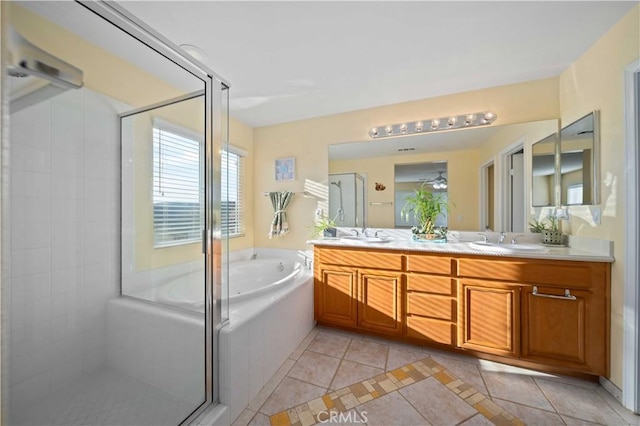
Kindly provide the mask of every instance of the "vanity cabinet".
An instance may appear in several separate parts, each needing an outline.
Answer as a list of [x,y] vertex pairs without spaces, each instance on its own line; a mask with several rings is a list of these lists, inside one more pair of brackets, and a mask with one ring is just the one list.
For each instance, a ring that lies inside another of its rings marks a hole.
[[315,317],[319,324],[391,337],[413,343],[435,345],[503,362],[551,371],[570,371],[604,376],[608,374],[609,353],[610,289],[610,263],[602,262],[517,258],[463,254],[447,254],[394,250],[316,246],[314,250],[315,262]]
[[347,326],[356,326],[358,320],[357,313],[358,297],[357,270],[352,268],[332,265],[321,265],[315,264],[318,266],[315,271],[316,283],[321,283],[321,285],[316,284],[314,288],[315,304],[315,314],[316,320],[323,323]]
[[488,281],[463,279],[459,281],[460,307],[458,314],[459,323],[458,332],[458,340],[460,348],[475,350],[487,353],[517,358],[520,354],[520,295],[521,289],[519,285]]
[[402,274],[395,271],[385,271],[362,269],[358,271],[359,292],[358,323],[360,328],[381,333],[400,336],[403,332]]
[[[459,259],[457,274],[460,280],[461,308],[459,312],[459,347],[580,371],[605,376],[608,371],[608,331],[609,327],[610,267],[609,263],[576,261],[564,261],[533,259],[499,259],[483,257],[465,257]],[[473,309],[473,296],[476,296],[476,310]],[[473,291],[485,291],[481,295]],[[481,337],[474,333],[474,327]]]
[[[351,250],[322,250],[315,253],[315,318],[320,324],[335,325],[366,330],[386,335],[402,335],[404,310],[403,291],[402,258],[392,254]],[[365,264],[381,268],[382,269],[364,268]]]
[[522,357],[529,360],[587,371],[602,375],[606,373],[606,354],[604,350],[605,344],[607,321],[603,321],[602,313],[606,312],[605,298],[593,291],[552,287],[528,287],[523,288],[522,305]]
[[427,343],[437,343],[449,346],[456,346],[457,291],[456,282],[452,275],[456,261],[451,256],[420,253],[407,253],[405,270],[407,283],[406,292],[407,313],[405,337]]

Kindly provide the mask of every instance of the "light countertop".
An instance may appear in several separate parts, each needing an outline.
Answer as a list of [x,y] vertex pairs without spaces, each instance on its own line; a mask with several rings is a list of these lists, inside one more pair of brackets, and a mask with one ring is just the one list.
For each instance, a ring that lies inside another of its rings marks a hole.
[[[442,253],[519,258],[561,260],[599,262],[614,262],[612,243],[610,241],[569,236],[568,246],[546,246],[539,243],[539,235],[533,234],[506,234],[505,244],[496,244],[497,238],[493,239],[490,236],[489,241],[494,243],[486,247],[476,243],[482,240],[477,233],[459,232],[454,234],[454,238],[445,243],[436,243],[413,241],[410,234],[404,230],[384,230],[386,242],[367,242],[356,240],[337,238],[321,238],[308,241],[312,245],[336,247],[367,248],[374,250],[381,249],[403,251],[418,251],[434,253]],[[519,235],[518,243],[521,249],[514,249],[510,242],[513,235]]]

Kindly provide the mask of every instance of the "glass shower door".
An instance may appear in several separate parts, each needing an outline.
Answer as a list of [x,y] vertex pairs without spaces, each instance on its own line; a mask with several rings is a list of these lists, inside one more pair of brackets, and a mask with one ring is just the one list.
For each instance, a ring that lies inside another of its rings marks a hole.
[[220,163],[221,131],[220,93],[225,85],[211,73],[193,64],[114,5],[105,3],[47,2],[2,2],[3,41],[12,58],[3,81],[3,96],[10,108],[7,123],[11,133],[2,140],[3,153],[11,153],[2,166],[3,204],[2,225],[3,359],[3,410],[8,424],[75,424],[174,425],[193,419],[196,414],[215,401],[215,338],[213,331],[220,322],[219,293],[220,250],[214,250],[220,238],[216,228],[216,164]]

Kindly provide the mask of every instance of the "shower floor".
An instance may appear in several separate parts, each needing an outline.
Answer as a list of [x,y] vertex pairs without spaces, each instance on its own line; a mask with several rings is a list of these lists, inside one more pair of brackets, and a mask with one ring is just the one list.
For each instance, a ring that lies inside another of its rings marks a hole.
[[151,425],[155,426],[166,425],[177,425],[189,415],[195,408],[192,404],[108,367],[75,383],[60,389],[41,400],[37,403],[19,410],[12,415],[10,425],[66,425]]

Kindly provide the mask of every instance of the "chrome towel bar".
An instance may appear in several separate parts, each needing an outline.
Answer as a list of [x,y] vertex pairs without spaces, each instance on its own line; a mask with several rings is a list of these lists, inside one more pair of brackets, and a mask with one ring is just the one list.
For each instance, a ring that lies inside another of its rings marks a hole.
[[571,294],[569,289],[565,289],[564,294],[564,296],[555,295],[551,294],[538,293],[538,289],[537,286],[533,286],[533,290],[532,293],[534,296],[566,300],[576,300],[576,296],[572,295]]

